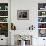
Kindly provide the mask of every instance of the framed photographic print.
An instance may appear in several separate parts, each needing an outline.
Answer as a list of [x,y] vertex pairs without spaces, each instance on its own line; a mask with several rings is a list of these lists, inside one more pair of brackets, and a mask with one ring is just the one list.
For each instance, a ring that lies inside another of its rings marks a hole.
[[17,20],[29,20],[29,10],[17,10]]

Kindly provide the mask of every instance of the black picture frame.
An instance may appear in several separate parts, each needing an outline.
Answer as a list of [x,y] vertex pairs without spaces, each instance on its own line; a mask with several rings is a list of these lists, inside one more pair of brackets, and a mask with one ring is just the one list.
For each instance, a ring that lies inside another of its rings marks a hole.
[[29,10],[17,10],[17,20],[29,20]]

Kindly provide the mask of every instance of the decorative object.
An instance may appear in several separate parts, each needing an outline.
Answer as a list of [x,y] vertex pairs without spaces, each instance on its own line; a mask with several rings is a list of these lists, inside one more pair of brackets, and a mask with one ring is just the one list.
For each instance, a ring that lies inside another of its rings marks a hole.
[[32,36],[30,35],[21,35],[17,34],[16,36],[15,34],[15,40],[16,38],[15,42],[16,44],[14,45],[19,46],[28,46],[32,45]]
[[29,20],[29,10],[17,10],[17,19],[20,20]]
[[46,23],[38,23],[38,28],[46,28]]
[[8,11],[0,11],[0,16],[8,16]]
[[46,11],[38,11],[38,16],[46,16]]
[[45,15],[45,12],[42,12],[42,15]]
[[40,8],[40,10],[44,10],[44,8]]
[[29,25],[29,30],[34,30],[35,27],[32,25],[30,27]]
[[0,23],[0,35],[5,35],[5,37],[8,37],[8,23]]
[[11,24],[11,30],[16,30],[16,26],[12,23]]
[[46,29],[39,29],[39,37],[46,37]]
[[38,17],[38,22],[46,22],[46,17]]
[[8,10],[8,6],[5,6],[5,10]]
[[21,46],[25,46],[25,41],[23,40],[21,40]]
[[46,8],[46,3],[38,3],[38,10],[45,10]]
[[0,22],[8,22],[8,19],[7,21],[8,17],[0,17]]
[[8,3],[0,3],[0,10],[8,10]]

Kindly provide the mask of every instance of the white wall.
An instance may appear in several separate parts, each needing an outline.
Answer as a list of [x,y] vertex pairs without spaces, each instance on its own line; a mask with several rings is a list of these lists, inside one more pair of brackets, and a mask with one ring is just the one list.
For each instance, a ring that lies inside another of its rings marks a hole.
[[[11,18],[12,22],[16,25],[17,30],[25,30],[30,26],[33,24],[34,26],[36,22],[37,24],[37,2],[32,1],[28,0],[22,0],[24,1],[20,0],[13,0],[15,1],[12,0],[11,5],[11,13],[12,17]],[[17,20],[17,10],[29,10],[29,20]],[[33,3],[32,4],[32,2],[33,2]]]
[[[36,35],[38,36],[38,30],[37,31],[38,23],[38,19],[37,21],[38,17],[37,19],[38,13],[38,3],[45,3],[46,1],[46,0],[11,0],[11,22],[14,23],[15,27],[16,25],[17,30],[16,31],[18,30],[19,33],[19,30],[23,30],[23,31],[27,29],[27,28],[33,24],[35,26],[35,30],[36,34],[33,36],[37,36]],[[29,20],[17,20],[17,10],[29,10]],[[35,38],[33,38],[33,44],[34,46],[38,46],[38,43],[42,43],[43,45],[43,40],[40,40],[43,38],[37,38],[38,37]],[[36,41],[36,38],[38,39]],[[33,32],[33,34],[34,34],[34,33]],[[39,44],[39,46],[40,46],[40,45]]]
[[[13,22],[16,26],[17,30],[23,30],[21,29],[25,30],[30,26],[33,24],[37,29],[37,21],[38,23],[37,19],[38,11],[37,12],[38,8],[38,3],[43,2],[43,4],[46,0],[11,0],[11,22]],[[29,20],[17,20],[17,10],[29,10]]]

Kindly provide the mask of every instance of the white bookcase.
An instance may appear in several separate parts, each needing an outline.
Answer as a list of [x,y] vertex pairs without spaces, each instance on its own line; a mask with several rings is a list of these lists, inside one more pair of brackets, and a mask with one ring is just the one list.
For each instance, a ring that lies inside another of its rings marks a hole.
[[[7,35],[8,38],[8,3],[0,3],[0,31],[1,29],[0,35]],[[5,33],[5,31],[6,31],[6,32]]]
[[38,26],[39,36],[42,37],[46,37],[46,3],[38,3]]
[[[9,45],[10,42],[9,42],[10,40],[9,40],[9,30],[10,30],[10,26],[12,26],[10,25],[11,22],[10,22],[10,18],[11,16],[10,16],[11,15],[11,10],[10,10],[11,5],[10,5],[10,0],[0,0],[0,29],[1,31],[0,31],[0,35],[1,37],[0,37],[0,43],[2,43],[2,44],[0,44],[0,45]],[[3,27],[6,27],[3,29]],[[7,29],[5,30],[5,29]],[[4,31],[3,31],[4,30]],[[5,31],[6,31],[6,32]],[[5,41],[4,41],[5,40]]]

